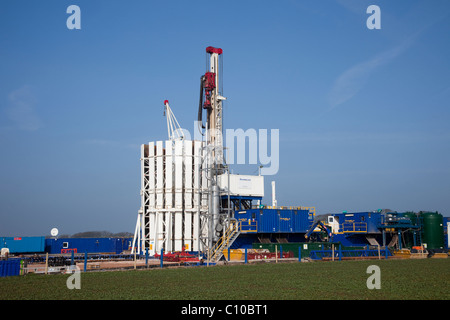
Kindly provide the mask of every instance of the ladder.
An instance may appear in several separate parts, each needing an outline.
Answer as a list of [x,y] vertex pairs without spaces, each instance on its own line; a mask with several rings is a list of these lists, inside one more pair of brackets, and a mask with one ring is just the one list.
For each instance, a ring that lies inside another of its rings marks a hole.
[[231,219],[228,227],[221,238],[219,240],[213,247],[211,251],[210,262],[215,263],[220,260],[223,255],[223,251],[229,248],[237,238],[239,236],[240,232],[239,222],[235,219]]

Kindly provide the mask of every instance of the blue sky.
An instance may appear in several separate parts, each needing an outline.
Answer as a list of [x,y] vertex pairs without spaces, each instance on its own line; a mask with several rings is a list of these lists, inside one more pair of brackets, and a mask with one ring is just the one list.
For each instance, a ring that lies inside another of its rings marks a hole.
[[[277,175],[266,177],[266,203],[270,203],[270,181],[276,180],[278,205],[315,206],[318,213],[373,210],[387,208],[399,211],[432,210],[450,216],[450,44],[450,3],[446,0],[422,0],[226,1],[38,1],[2,0],[0,6],[0,235],[47,235],[52,227],[58,227],[61,233],[68,234],[90,230],[133,231],[139,203],[140,144],[167,138],[166,120],[163,116],[163,100],[168,99],[180,124],[191,131],[197,115],[199,76],[205,72],[206,46],[223,48],[223,92],[226,97],[224,124],[226,128],[280,129],[280,166]],[[68,30],[66,8],[73,3],[81,8],[81,30]],[[368,30],[366,8],[373,3],[381,8],[381,30]],[[236,166],[234,172],[257,173],[257,166]]]

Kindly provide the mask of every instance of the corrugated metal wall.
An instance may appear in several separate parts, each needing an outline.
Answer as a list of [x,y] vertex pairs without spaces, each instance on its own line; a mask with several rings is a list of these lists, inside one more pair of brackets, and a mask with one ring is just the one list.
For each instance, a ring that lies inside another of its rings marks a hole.
[[0,248],[8,248],[10,253],[11,254],[42,253],[47,252],[51,254],[59,254],[70,253],[73,251],[76,253],[83,253],[86,251],[89,253],[112,253],[119,254],[124,251],[130,249],[132,238],[71,238],[47,239],[44,236],[40,237],[1,237]]
[[235,218],[244,223],[250,219],[256,219],[258,233],[306,233],[312,221],[309,218],[309,210],[280,209],[252,209],[235,213]]
[[11,259],[7,260],[4,260],[0,261],[0,277],[14,276],[18,276],[20,273],[20,259]]

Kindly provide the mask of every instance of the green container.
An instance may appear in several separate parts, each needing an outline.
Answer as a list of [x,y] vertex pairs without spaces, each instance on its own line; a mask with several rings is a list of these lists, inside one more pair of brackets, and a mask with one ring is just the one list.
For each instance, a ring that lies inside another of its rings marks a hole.
[[444,239],[443,216],[436,212],[422,212],[420,215],[422,219],[422,240],[423,244],[426,244],[426,248],[431,250],[438,249],[444,249]]

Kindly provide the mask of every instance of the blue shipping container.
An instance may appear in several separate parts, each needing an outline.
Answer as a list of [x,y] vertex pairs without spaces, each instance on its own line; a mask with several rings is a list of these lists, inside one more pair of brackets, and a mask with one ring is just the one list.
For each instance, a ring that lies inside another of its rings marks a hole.
[[294,225],[295,225],[294,229],[297,233],[298,232],[306,233],[310,227],[312,220],[308,217],[310,217],[310,213],[309,210],[294,210]]
[[82,253],[86,252],[91,253],[110,253],[119,254],[125,250],[129,250],[131,244],[132,238],[61,238],[59,239],[46,239],[45,244],[45,251],[51,254],[67,254],[72,252],[77,253]]
[[259,209],[258,222],[258,232],[261,233],[266,233],[279,232],[279,226],[278,219],[277,210],[273,209],[261,209],[260,211]]
[[235,213],[235,218],[242,223],[240,224],[244,227],[251,225],[255,228],[258,233],[306,233],[310,225],[311,221],[309,218],[309,210],[277,209],[251,209],[244,211],[239,211]]
[[30,253],[43,253],[45,249],[45,237],[2,237],[0,245],[1,248],[8,248],[11,254]]
[[277,210],[278,219],[279,223],[279,232],[283,232],[284,233],[289,232],[293,232],[294,230],[293,217],[293,211],[291,210]]

